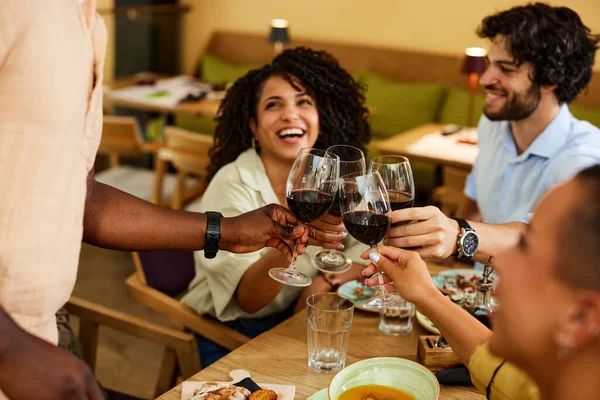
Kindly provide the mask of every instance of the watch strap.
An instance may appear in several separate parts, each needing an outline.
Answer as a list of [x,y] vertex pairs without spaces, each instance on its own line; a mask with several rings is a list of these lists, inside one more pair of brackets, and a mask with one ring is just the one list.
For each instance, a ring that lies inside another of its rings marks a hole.
[[471,226],[469,224],[465,219],[459,218],[451,218],[454,219],[458,223],[460,227],[466,230],[472,230]]
[[219,212],[209,211],[205,213],[207,217],[207,224],[205,240],[204,253],[205,258],[211,259],[215,257],[218,251],[218,246],[220,238],[220,220],[223,215]]

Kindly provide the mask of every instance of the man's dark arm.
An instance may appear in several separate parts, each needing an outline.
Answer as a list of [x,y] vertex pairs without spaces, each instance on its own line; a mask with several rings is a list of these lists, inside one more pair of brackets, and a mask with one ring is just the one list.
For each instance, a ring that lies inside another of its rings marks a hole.
[[87,365],[66,351],[55,346],[26,332],[15,323],[0,305],[0,390],[11,399],[30,400],[48,400],[61,399],[65,400],[78,399],[101,400],[103,397],[93,376]]
[[85,207],[83,240],[87,243],[106,248],[118,250],[140,251],[145,250],[199,250],[204,248],[206,228],[206,215],[202,213],[196,213],[174,210],[157,206],[117,189],[95,181],[93,169],[87,177],[87,194]]
[[[87,243],[110,249],[135,251],[152,250],[200,250],[204,248],[207,225],[207,218],[205,214],[174,210],[157,206],[114,188],[95,181],[93,169],[87,177],[87,194],[85,208],[83,240]],[[298,226],[298,221],[290,211],[278,205],[272,204],[238,216],[221,219],[221,234],[219,244],[220,249],[238,253],[247,253],[267,247],[275,247],[291,260],[292,252],[290,245],[294,239],[299,239],[298,254],[303,253],[308,239],[308,229]]]

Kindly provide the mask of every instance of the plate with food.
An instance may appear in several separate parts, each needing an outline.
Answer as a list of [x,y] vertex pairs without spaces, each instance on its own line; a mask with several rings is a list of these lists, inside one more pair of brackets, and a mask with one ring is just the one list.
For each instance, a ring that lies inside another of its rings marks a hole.
[[229,382],[199,382],[187,381],[182,383],[182,400],[293,400],[295,395],[295,386],[263,383],[255,383],[250,379],[250,374],[244,370],[232,370],[229,375],[233,379]]
[[365,285],[361,282],[357,280],[353,280],[343,284],[338,288],[337,293],[353,301],[356,308],[361,310],[378,313],[378,310],[369,309],[364,307],[364,302],[375,295],[375,290],[370,287]]
[[[454,302],[465,307],[470,307],[474,301],[477,288],[477,281],[483,277],[483,271],[468,269],[450,269],[441,272],[437,275],[433,277],[433,281],[440,291],[449,297]],[[490,277],[495,288],[498,277],[492,273]],[[492,295],[494,289],[492,287]]]
[[434,334],[438,335],[442,334],[440,332],[433,322],[427,317],[418,311],[416,313],[417,319],[421,326],[422,326],[430,332]]

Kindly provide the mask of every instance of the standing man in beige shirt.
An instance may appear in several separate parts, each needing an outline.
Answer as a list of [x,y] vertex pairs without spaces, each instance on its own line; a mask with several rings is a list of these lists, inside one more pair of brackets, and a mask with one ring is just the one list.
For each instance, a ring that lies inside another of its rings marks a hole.
[[[101,395],[87,366],[56,346],[57,336],[55,313],[68,299],[75,282],[81,241],[107,248],[125,250],[175,249],[198,250],[204,248],[207,223],[206,214],[174,211],[157,207],[94,180],[93,164],[101,135],[102,121],[102,74],[106,45],[106,28],[96,12],[96,0],[0,0],[0,398],[27,399],[100,399]],[[238,217],[222,219],[219,248],[234,252],[254,251],[266,246],[276,247],[290,256],[291,250],[286,241],[301,237],[306,242],[307,234],[301,227],[291,228],[297,221],[290,212],[278,206],[268,206]]]

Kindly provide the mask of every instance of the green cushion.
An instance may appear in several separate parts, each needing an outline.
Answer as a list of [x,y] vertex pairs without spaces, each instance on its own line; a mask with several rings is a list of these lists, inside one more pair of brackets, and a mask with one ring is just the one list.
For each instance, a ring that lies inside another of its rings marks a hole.
[[596,126],[596,127],[600,127],[600,107],[589,107],[574,105],[570,105],[569,109],[574,116],[578,119],[587,121]]
[[[440,123],[445,124],[450,124],[467,125],[467,117],[469,96],[466,90],[454,87],[450,87],[443,105],[440,117]],[[485,105],[485,96],[480,94],[476,94],[475,100],[473,124],[476,126],[480,118],[483,113],[483,109]]]
[[146,123],[146,127],[145,134],[147,140],[156,141],[162,141],[164,138],[163,133],[166,117],[155,117],[157,118],[152,118]]
[[260,67],[256,65],[239,65],[230,63],[210,54],[205,54],[202,59],[201,74],[203,80],[207,82],[218,83],[233,83],[239,78],[245,75],[249,71]]
[[437,121],[439,110],[445,91],[444,85],[440,83],[410,83],[393,81],[365,69],[356,72],[354,76],[358,81],[367,85],[366,102],[367,106],[373,109],[375,113],[369,118],[374,137],[388,137],[429,122]]
[[215,131],[217,124],[213,117],[203,116],[196,117],[183,114],[175,115],[175,120],[174,122],[176,126],[189,131],[200,133],[213,135]]

